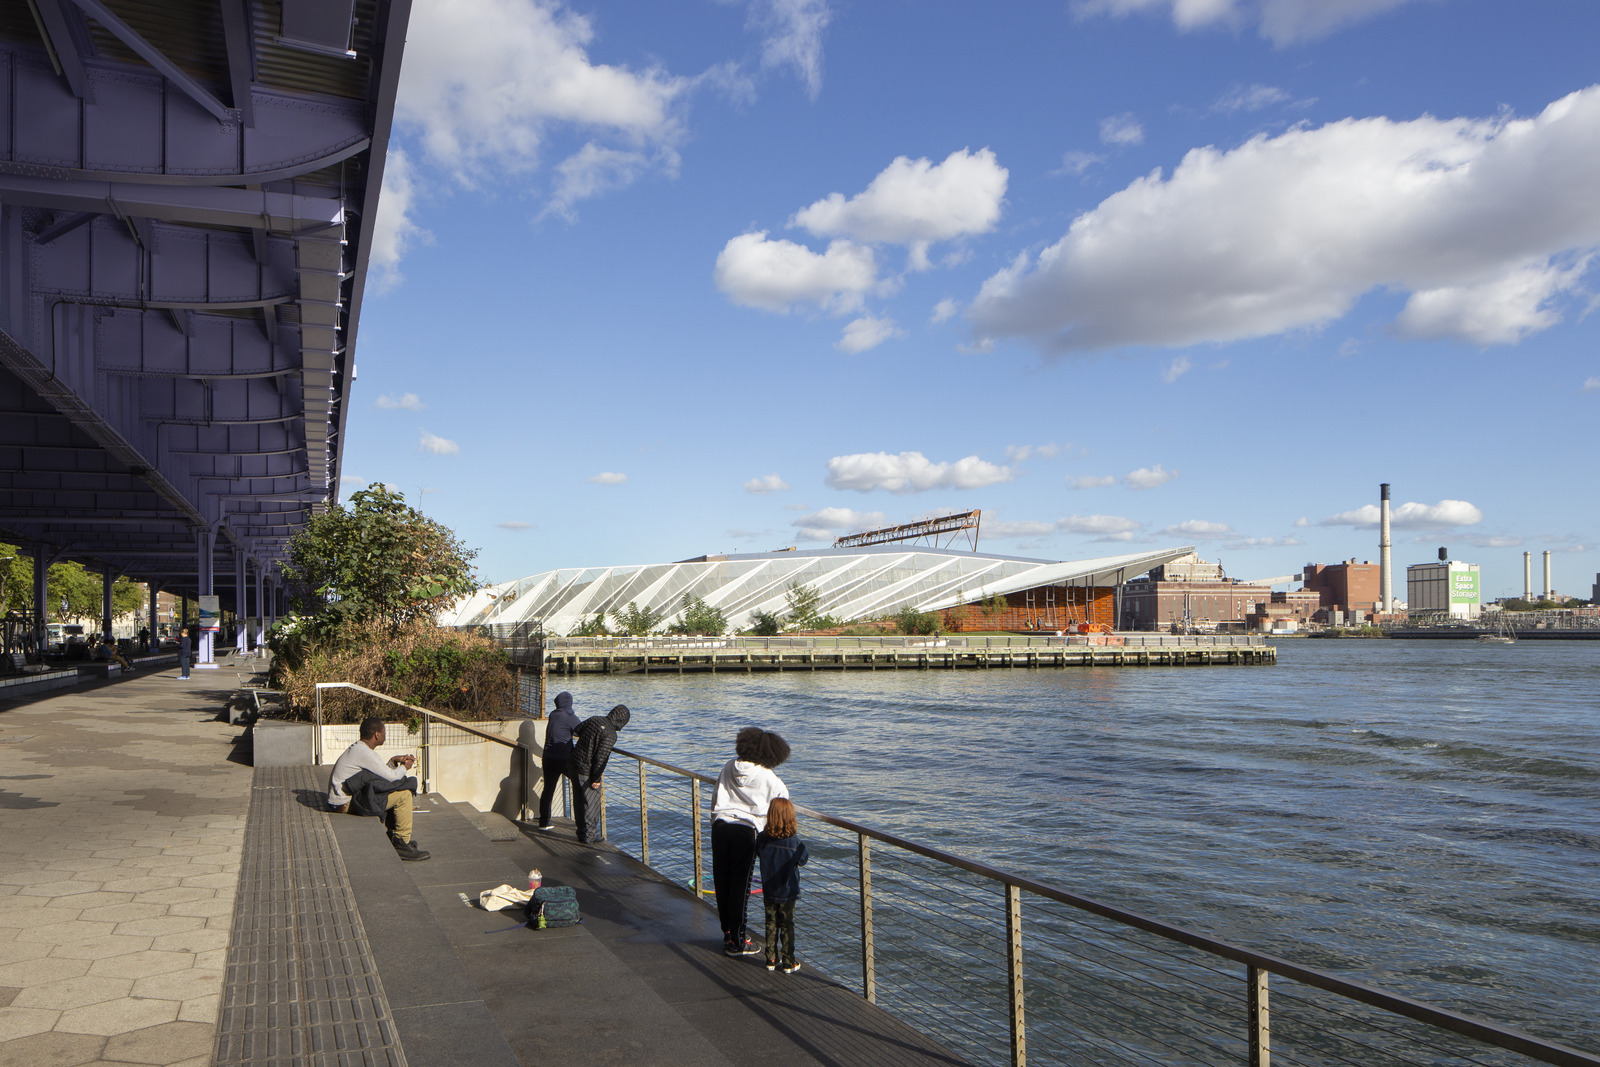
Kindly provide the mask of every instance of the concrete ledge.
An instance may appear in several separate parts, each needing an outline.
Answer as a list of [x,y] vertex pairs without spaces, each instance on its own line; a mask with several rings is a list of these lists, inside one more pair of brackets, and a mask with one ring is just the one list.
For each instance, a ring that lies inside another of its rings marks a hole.
[[264,718],[256,721],[251,728],[254,767],[295,767],[314,764],[313,729],[311,724]]

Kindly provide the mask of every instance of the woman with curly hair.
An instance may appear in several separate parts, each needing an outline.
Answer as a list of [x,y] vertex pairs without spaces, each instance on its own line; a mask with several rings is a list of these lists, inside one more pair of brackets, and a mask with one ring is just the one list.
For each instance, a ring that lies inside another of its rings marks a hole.
[[773,771],[790,756],[790,747],[780,735],[755,727],[745,727],[736,736],[736,757],[725,764],[719,776],[713,806],[711,835],[713,880],[723,935],[725,955],[735,957],[757,953],[747,934],[746,914],[758,834],[766,828],[767,814],[774,799],[788,797],[787,788]]

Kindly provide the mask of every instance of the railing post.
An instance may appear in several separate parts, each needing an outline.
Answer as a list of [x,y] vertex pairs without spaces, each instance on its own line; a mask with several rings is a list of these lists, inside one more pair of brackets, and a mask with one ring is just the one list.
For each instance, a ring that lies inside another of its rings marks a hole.
[[607,827],[607,816],[606,791],[603,779],[599,783],[598,795],[599,811],[599,839],[603,841],[608,838]]
[[1251,1067],[1270,1067],[1270,1025],[1268,980],[1269,971],[1250,965],[1247,970],[1247,990],[1250,1055],[1249,1060]]
[[426,793],[431,791],[430,786],[431,751],[430,742],[430,722],[431,716],[425,715],[422,717],[422,764],[423,772],[422,791]]
[[691,777],[691,816],[693,835],[693,843],[694,887],[697,898],[703,893],[703,834],[700,815],[701,807],[701,793],[699,780]]
[[1025,997],[1023,965],[1020,887],[1007,883],[1006,888],[1006,915],[1008,939],[1008,957],[1011,1045],[1011,1060],[1014,1067],[1023,1067],[1026,1063]]
[[875,1003],[875,956],[870,846],[870,840],[865,834],[858,834],[858,858],[860,889],[861,941],[863,972],[863,996],[870,1003]]
[[322,742],[322,687],[319,683],[315,688],[314,737],[314,764],[321,765],[323,761]]
[[648,819],[647,766],[641,759],[638,763],[639,781],[639,796],[641,847],[641,860],[648,867],[650,863],[650,855]]

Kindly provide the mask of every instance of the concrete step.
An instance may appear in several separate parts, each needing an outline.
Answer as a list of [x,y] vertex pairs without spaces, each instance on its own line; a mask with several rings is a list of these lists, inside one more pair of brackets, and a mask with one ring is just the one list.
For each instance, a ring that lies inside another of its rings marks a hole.
[[522,834],[513,822],[497,812],[482,812],[469,802],[458,801],[451,804],[456,810],[491,841],[500,842],[519,840]]

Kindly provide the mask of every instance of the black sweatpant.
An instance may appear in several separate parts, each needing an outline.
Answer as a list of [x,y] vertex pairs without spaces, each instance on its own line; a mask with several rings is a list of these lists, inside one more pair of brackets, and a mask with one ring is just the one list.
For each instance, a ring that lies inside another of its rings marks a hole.
[[553,799],[561,788],[562,781],[565,775],[571,750],[571,745],[563,745],[559,754],[554,746],[547,747],[542,766],[542,783],[539,810],[539,826],[547,826],[551,824]]
[[715,819],[712,826],[712,862],[714,886],[721,925],[725,939],[741,939],[747,936],[746,910],[756,854],[755,850],[757,831],[747,824]]

